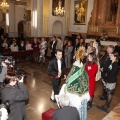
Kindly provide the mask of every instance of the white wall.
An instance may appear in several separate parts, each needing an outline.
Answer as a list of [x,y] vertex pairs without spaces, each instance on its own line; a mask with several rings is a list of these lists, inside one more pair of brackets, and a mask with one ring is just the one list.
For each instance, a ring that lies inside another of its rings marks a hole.
[[10,3],[9,6],[10,6],[9,9],[9,31],[8,29],[9,33],[9,37],[16,37],[15,30],[15,7],[14,3]]
[[[52,0],[50,0],[50,11],[49,18],[48,27],[49,25],[48,31],[48,35],[52,35],[53,33],[53,25],[56,21],[60,21],[61,22],[63,27],[62,30],[62,35],[66,35],[66,31],[65,20],[65,16],[63,17],[57,17],[52,15]],[[59,28],[58,27],[58,29],[59,29]]]
[[23,5],[15,5],[15,32],[18,33],[18,24],[20,21],[24,21],[24,18],[23,18],[25,10],[24,12],[24,9],[27,8]]
[[70,17],[70,21],[69,32],[74,32],[87,33],[88,23],[90,19],[91,15],[91,13],[93,9],[94,0],[88,0],[88,4],[87,13],[87,21],[86,25],[74,25],[74,1],[76,0],[71,0],[71,5],[70,10],[71,10],[70,14],[71,12]]
[[[57,21],[53,24],[53,34],[56,35],[62,35],[63,33],[62,34],[63,27],[61,22]],[[58,28],[59,28],[59,29],[58,30]]]
[[23,20],[24,20],[23,17],[24,13],[24,9],[27,7],[23,5],[14,5],[14,3],[10,3],[9,14],[9,37],[18,37],[18,23]]

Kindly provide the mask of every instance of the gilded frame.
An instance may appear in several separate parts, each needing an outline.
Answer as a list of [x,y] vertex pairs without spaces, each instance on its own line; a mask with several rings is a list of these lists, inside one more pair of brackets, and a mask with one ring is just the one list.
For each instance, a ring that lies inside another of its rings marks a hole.
[[86,25],[87,19],[87,10],[88,0],[75,0],[74,3],[74,24],[77,25]]

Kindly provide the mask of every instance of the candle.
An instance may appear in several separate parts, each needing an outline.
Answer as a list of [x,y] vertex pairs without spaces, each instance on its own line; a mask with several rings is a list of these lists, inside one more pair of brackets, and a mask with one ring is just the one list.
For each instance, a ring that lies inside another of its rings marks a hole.
[[97,33],[98,31],[98,25],[97,27]]
[[93,31],[93,25],[92,27],[92,33]]
[[119,31],[119,27],[117,27],[116,33],[117,35]]
[[94,26],[94,33],[96,30],[96,26]]

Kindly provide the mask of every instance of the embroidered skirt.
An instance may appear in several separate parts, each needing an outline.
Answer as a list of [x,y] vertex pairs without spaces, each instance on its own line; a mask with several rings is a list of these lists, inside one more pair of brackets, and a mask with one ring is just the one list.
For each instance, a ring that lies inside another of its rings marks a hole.
[[106,83],[104,84],[105,86],[106,92],[110,92],[110,93],[114,94],[115,89],[116,85],[116,83]]

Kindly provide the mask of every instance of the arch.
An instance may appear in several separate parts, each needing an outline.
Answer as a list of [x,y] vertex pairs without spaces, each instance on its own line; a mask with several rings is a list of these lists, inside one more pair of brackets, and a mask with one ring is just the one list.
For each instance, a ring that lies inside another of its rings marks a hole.
[[52,34],[58,36],[58,35],[62,35],[63,33],[63,25],[61,21],[58,20],[54,22],[52,28]]
[[26,22],[24,21],[20,21],[18,24],[18,37],[23,38],[25,37],[25,30],[26,32],[25,27],[26,29],[25,25],[26,27]]

